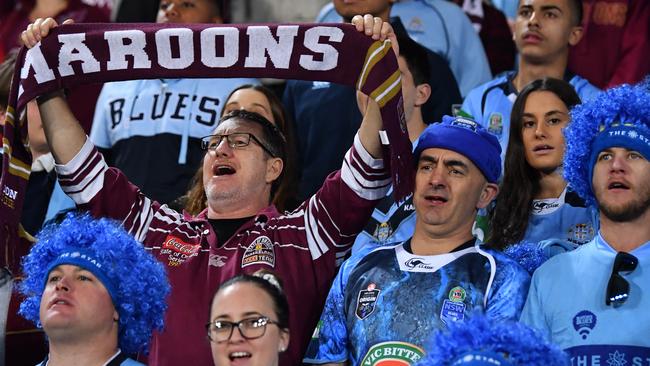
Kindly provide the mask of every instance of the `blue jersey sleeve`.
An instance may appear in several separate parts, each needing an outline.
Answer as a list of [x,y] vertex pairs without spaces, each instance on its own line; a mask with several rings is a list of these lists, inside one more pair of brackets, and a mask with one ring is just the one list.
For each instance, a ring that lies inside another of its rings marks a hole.
[[352,272],[359,263],[367,254],[376,249],[374,246],[367,246],[362,249],[343,263],[333,283],[327,298],[324,309],[316,329],[309,344],[303,361],[308,364],[345,363],[349,358],[348,346],[349,344],[349,335],[348,331],[345,307],[345,292],[349,277]]
[[512,260],[501,255],[497,256],[497,269],[492,287],[489,296],[485,312],[490,318],[498,320],[510,320],[517,321],[519,318],[524,305],[530,284],[530,277],[527,271]]
[[482,124],[483,118],[481,107],[481,100],[483,93],[484,86],[480,86],[471,90],[465,98],[461,107],[461,111],[464,116],[470,117],[475,121],[480,124]]

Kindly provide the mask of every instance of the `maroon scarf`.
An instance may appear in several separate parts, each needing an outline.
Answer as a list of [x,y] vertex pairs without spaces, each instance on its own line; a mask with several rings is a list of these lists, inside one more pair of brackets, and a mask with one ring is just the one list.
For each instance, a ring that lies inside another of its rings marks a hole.
[[22,48],[18,57],[9,100],[3,140],[4,153],[0,189],[0,264],[15,269],[22,250],[16,251],[16,244],[23,233],[19,222],[32,160],[27,145],[27,126],[19,122],[18,114],[30,100],[44,93],[89,83],[137,79],[172,78],[195,78],[268,77],[286,79],[321,80],[353,86],[369,95],[379,103],[386,133],[391,146],[385,140],[385,163],[391,168],[395,198],[400,200],[410,193],[412,186],[411,146],[405,126],[399,69],[389,43],[374,41],[347,24],[271,25],[238,25],[75,24],[57,27],[40,44],[29,50]]

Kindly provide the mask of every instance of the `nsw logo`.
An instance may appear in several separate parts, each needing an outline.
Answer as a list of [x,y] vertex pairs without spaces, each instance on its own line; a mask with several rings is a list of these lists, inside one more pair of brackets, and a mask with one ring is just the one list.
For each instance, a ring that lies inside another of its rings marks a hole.
[[583,340],[587,339],[588,335],[592,332],[597,322],[597,318],[595,314],[587,310],[583,310],[576,314],[573,319],[573,324],[574,328],[579,334]]

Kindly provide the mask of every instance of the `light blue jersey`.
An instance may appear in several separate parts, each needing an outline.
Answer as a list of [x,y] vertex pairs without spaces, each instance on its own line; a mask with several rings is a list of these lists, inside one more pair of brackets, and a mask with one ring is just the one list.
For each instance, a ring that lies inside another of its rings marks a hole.
[[575,366],[650,366],[650,241],[631,252],[639,261],[636,269],[630,274],[621,274],[630,284],[629,299],[619,307],[605,305],[606,292],[616,252],[599,234],[590,242],[573,251],[555,256],[542,265],[534,274],[527,301],[521,316],[522,322],[541,330],[555,343],[568,352],[571,357],[571,364]]
[[[517,96],[517,92],[512,83],[513,78],[517,75],[515,71],[509,71],[498,76],[492,80],[470,91],[465,99],[461,108],[464,113],[470,116],[498,138],[502,149],[501,157],[504,162],[508,143],[510,127],[510,117],[513,104]],[[599,93],[599,89],[592,85],[585,79],[573,74],[567,74],[564,79],[574,87],[582,102],[588,101]]]
[[372,250],[369,246],[343,264],[330,290],[321,319],[306,353],[305,362],[317,364],[348,361],[352,365],[379,365],[390,360],[400,365],[413,365],[425,355],[423,348],[437,330],[443,329],[451,322],[462,321],[476,311],[484,311],[490,317],[496,319],[517,319],[524,302],[530,279],[528,273],[512,260],[502,254],[482,248],[473,239],[452,252],[439,255],[423,256],[411,254],[410,240],[404,243]]
[[[404,0],[393,3],[389,16],[400,18],[410,37],[420,44],[444,57],[447,61],[457,81],[462,96],[466,96],[472,88],[488,81],[491,77],[491,73],[487,57],[479,37],[466,14],[457,5],[445,0]],[[333,4],[329,2],[320,12],[317,18],[317,22],[341,22],[342,18],[336,11]]]
[[565,189],[559,198],[534,200],[526,232],[522,241],[536,243],[544,241],[561,241],[568,244],[568,249],[573,249],[592,240],[597,231],[597,213],[594,209],[586,207],[584,201],[573,191]]

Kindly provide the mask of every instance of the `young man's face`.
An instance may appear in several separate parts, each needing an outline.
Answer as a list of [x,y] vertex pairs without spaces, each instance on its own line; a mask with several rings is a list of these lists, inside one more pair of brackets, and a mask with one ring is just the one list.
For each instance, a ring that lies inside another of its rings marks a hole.
[[570,0],[521,0],[519,6],[515,22],[513,38],[519,52],[524,59],[532,63],[548,63],[561,56],[566,57],[569,46],[577,44],[582,35],[582,28],[575,23],[573,9],[570,4]]
[[592,180],[593,190],[602,215],[615,222],[622,222],[633,221],[649,211],[650,206],[650,163],[640,153],[623,148],[613,147],[602,151],[598,156],[594,167]]
[[[205,156],[203,166],[203,182],[209,205],[216,202],[225,203],[237,203],[245,207],[250,200],[267,202],[262,208],[270,201],[270,190],[272,182],[277,179],[282,169],[281,162],[279,172],[275,170],[279,158],[273,158],[268,155],[257,141],[251,137],[247,146],[241,147],[231,147],[228,143],[227,138],[223,138],[214,150],[209,150]],[[249,133],[263,143],[262,132],[262,127],[256,123],[235,118],[231,118],[220,123],[214,134],[225,135],[235,133]]]
[[156,22],[159,23],[222,23],[222,19],[216,5],[216,0],[161,0]]
[[111,298],[103,284],[89,271],[75,265],[61,265],[56,267],[49,273],[40,304],[40,320],[46,333],[50,339],[66,339],[95,336],[99,335],[117,334],[118,314],[113,305]]
[[348,22],[350,21],[353,16],[358,15],[370,14],[374,16],[380,17],[386,21],[387,21],[390,13],[390,7],[396,0],[333,0],[333,3],[337,12]]
[[494,197],[498,189],[496,185],[487,183],[482,173],[468,158],[454,151],[437,148],[429,148],[422,152],[417,165],[415,188],[413,200],[419,221],[440,236],[455,233],[473,223],[477,208],[484,208]]

